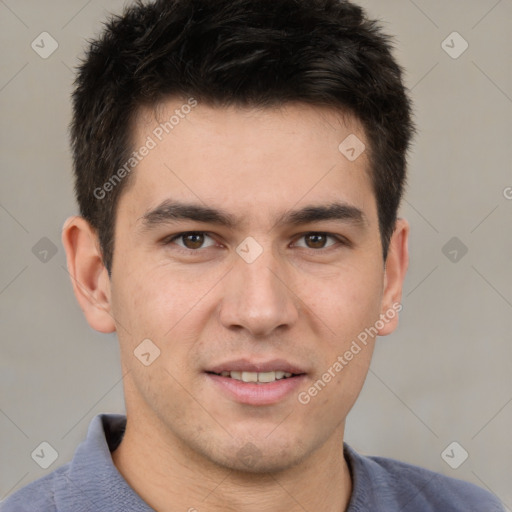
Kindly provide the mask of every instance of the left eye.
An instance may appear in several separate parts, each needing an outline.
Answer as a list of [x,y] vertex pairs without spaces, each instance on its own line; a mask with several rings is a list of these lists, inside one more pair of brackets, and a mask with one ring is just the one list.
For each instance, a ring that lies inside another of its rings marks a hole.
[[[312,249],[322,249],[336,244],[339,240],[335,237],[326,233],[308,233],[304,235],[298,240],[304,240],[303,244],[296,243],[297,246]],[[327,243],[330,239],[332,243]]]
[[[208,235],[202,232],[189,232],[185,233],[182,233],[170,239],[167,243],[176,243],[177,245],[186,249],[195,250],[215,245],[215,241]],[[205,245],[206,240],[210,240],[210,243]]]

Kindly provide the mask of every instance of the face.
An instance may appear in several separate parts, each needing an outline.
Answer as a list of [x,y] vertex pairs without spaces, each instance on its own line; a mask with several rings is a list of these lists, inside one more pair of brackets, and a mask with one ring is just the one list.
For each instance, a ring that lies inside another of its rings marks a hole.
[[359,122],[327,110],[296,104],[277,109],[212,108],[199,103],[167,133],[158,130],[159,124],[184,105],[173,99],[156,112],[143,110],[136,124],[134,147],[152,146],[133,171],[132,181],[119,200],[115,229],[116,236],[109,299],[120,342],[128,419],[170,445],[177,445],[203,459],[228,468],[260,472],[286,469],[313,455],[331,439],[342,439],[345,418],[361,389],[368,370],[375,338],[360,333],[374,326],[390,308],[375,199],[371,186],[366,152],[352,162],[337,147],[351,134],[368,144]]

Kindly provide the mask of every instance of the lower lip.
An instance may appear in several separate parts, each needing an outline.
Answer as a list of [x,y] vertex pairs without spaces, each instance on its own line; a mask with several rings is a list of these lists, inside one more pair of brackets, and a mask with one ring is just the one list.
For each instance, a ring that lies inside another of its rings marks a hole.
[[297,392],[297,388],[302,384],[305,379],[306,375],[302,375],[278,380],[270,383],[248,383],[228,377],[224,377],[216,374],[206,373],[206,376],[226,394],[239,403],[253,405],[266,405],[275,404],[291,394]]

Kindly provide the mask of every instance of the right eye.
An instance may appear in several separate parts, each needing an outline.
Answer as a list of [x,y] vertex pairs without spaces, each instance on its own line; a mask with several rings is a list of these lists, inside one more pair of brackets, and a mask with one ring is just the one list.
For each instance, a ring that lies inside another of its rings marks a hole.
[[[165,245],[170,245],[168,244],[174,243],[180,247],[188,250],[195,251],[215,245],[215,241],[207,234],[204,232],[185,232],[176,235],[172,237],[165,242]],[[212,242],[208,243],[210,244],[204,245],[208,238]]]

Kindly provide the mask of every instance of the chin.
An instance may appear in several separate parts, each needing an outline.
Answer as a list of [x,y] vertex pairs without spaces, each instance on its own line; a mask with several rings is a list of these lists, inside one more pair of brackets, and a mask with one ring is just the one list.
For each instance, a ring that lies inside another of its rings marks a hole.
[[298,442],[294,448],[289,445],[290,439],[283,441],[283,446],[275,442],[270,444],[268,440],[254,441],[248,441],[242,444],[237,448],[231,447],[224,450],[214,462],[228,469],[242,473],[257,474],[279,473],[289,469],[299,464],[306,458],[308,454],[301,451],[303,447]]
[[301,460],[293,460],[292,458],[284,460],[281,457],[278,461],[274,456],[262,457],[258,460],[248,462],[237,458],[229,460],[224,466],[228,469],[244,474],[250,474],[254,475],[259,474],[263,475],[266,474],[277,474],[285,471],[298,464]]

